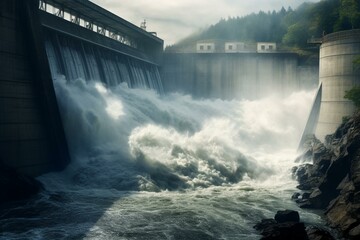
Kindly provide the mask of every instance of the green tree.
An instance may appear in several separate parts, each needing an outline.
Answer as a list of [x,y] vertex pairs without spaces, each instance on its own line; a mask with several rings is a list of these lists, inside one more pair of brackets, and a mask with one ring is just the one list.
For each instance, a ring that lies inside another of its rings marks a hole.
[[[345,94],[344,98],[348,99],[354,102],[355,106],[359,108],[360,108],[360,86],[356,86],[354,87],[348,91],[345,92]],[[360,71],[360,56],[358,56],[353,62],[355,71]]]
[[307,42],[308,37],[307,32],[308,26],[303,22],[299,22],[294,24],[289,27],[287,32],[284,36],[282,42],[287,45],[296,46],[301,47],[299,46],[304,46]]
[[320,36],[325,33],[326,34],[333,32],[334,28],[334,26],[338,20],[339,19],[339,15],[340,1],[338,0],[328,0],[324,1],[321,1],[311,9],[310,17],[311,16],[312,16],[311,21],[311,28],[313,32],[311,33],[315,36]]
[[360,0],[322,0],[315,3],[304,3],[294,10],[290,8],[286,10],[284,7],[277,11],[273,11],[253,13],[242,17],[230,17],[226,19],[222,19],[217,23],[202,31],[192,35],[180,41],[173,47],[187,47],[195,44],[196,41],[207,39],[216,39],[228,41],[258,42],[265,41],[281,43],[288,47],[293,47],[308,48],[307,40],[312,37],[321,37],[323,33],[328,34],[337,31],[356,28],[360,28]]
[[354,67],[355,71],[360,71],[360,56],[358,56],[353,62]]
[[351,100],[355,105],[355,106],[359,108],[360,106],[360,86],[356,86],[354,87],[348,91],[345,92],[345,94],[344,98]]
[[353,29],[359,27],[360,27],[360,8],[359,10],[360,5],[359,0],[341,0],[341,3],[339,11],[339,18],[334,28],[336,30],[342,30]]

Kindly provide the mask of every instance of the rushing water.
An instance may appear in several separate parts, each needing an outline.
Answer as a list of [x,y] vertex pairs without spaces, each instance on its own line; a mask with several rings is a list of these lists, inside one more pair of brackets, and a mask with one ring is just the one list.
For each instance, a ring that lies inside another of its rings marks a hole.
[[67,82],[60,76],[54,82],[73,162],[63,172],[44,175],[38,178],[45,185],[46,191],[27,202],[10,204],[7,209],[0,211],[0,239],[260,239],[252,226],[264,217],[272,217],[277,210],[292,209],[300,211],[302,220],[308,223],[321,223],[320,217],[316,214],[300,210],[290,199],[296,185],[290,173],[296,155],[295,151],[308,113],[314,92],[298,92],[284,99],[275,96],[255,101],[194,100],[189,96],[175,94],[160,96],[151,90],[129,89],[125,83],[108,90],[99,82],[78,80]]

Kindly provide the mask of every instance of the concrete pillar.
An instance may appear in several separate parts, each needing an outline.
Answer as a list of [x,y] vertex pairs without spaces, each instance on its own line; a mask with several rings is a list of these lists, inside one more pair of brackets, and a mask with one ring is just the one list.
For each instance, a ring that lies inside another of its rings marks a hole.
[[354,105],[351,101],[344,99],[345,91],[349,90],[355,85],[360,85],[360,72],[355,70],[353,62],[355,58],[360,56],[360,29],[352,30],[338,32],[327,35],[323,38],[323,42],[320,49],[320,59],[319,80],[322,85],[322,93],[319,118],[318,121],[315,134],[319,139],[323,141],[326,135],[333,133],[342,122],[343,117],[352,115],[355,109]]

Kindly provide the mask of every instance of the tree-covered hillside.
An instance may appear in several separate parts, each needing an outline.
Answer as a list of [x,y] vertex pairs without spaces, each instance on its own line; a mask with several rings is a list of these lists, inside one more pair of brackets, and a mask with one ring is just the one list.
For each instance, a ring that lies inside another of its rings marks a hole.
[[289,47],[303,47],[307,45],[307,40],[313,37],[320,37],[331,32],[356,28],[360,28],[360,0],[321,0],[320,2],[314,3],[304,3],[295,10],[290,8],[286,9],[284,7],[279,11],[254,13],[243,17],[229,17],[227,20],[223,19],[202,32],[196,33],[182,40],[174,46],[168,46],[167,49],[180,48],[193,44],[198,40],[209,39],[219,39],[227,41],[260,42],[277,42]]

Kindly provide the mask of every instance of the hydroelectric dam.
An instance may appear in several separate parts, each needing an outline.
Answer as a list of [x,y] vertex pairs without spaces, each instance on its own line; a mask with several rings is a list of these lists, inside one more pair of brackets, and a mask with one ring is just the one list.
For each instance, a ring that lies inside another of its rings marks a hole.
[[[115,15],[90,1],[82,0],[1,0],[0,7],[0,169],[4,173],[0,199],[5,199],[0,208],[0,239],[138,239],[235,239],[254,240],[262,237],[252,226],[261,219],[273,217],[273,213],[283,208],[296,209],[296,203],[291,199],[296,183],[290,173],[297,155],[296,148],[310,109],[319,77],[318,64],[308,66],[294,53],[178,53],[163,52],[163,40]],[[326,119],[319,109],[324,104],[333,110],[327,94],[335,92],[340,96],[345,88],[338,88],[341,66],[345,67],[355,56],[344,51],[356,52],[358,36],[339,40],[329,36],[322,49],[326,49],[320,63],[320,86],[307,129],[314,133],[318,119]],[[7,193],[35,186],[38,192],[25,200],[7,202]],[[324,224],[322,218],[316,213],[299,208],[302,221],[318,226]],[[5,178],[14,168],[19,174]],[[17,184],[19,178],[33,182]],[[357,81],[348,80],[346,89]],[[25,178],[21,173],[37,177]],[[332,55],[334,48],[340,51]]]
[[164,41],[88,1],[82,0],[51,0],[47,1],[27,0],[2,0],[0,4],[1,17],[0,56],[1,67],[0,74],[0,159],[1,163],[15,168],[21,172],[35,176],[53,170],[63,169],[70,161],[68,147],[54,90],[53,79],[61,75],[68,79],[100,79],[108,86],[113,86],[125,82],[131,87],[144,87],[156,89],[162,92],[158,68],[160,64]]
[[21,1],[6,0],[1,2],[1,69],[0,76],[0,139],[1,143],[0,158],[2,163],[30,175],[36,176],[49,171],[62,169],[71,161],[62,120],[54,90],[53,80],[63,77],[68,80],[84,79],[89,80],[101,80],[106,87],[113,87],[123,83],[132,88],[147,88],[154,89],[160,93],[179,91],[199,98],[246,99],[257,99],[278,91],[284,96],[294,91],[314,87],[317,77],[317,67],[302,67],[295,53],[245,54],[163,54],[163,40],[86,0],[49,0],[43,1],[31,0]]
[[[70,161],[68,146],[58,105],[54,90],[53,80],[59,78],[72,79],[101,80],[106,87],[113,87],[123,83],[132,88],[145,88],[154,89],[159,93],[180,92],[198,98],[245,99],[252,100],[278,93],[283,97],[300,90],[308,90],[316,87],[319,76],[318,65],[304,65],[297,54],[286,52],[254,53],[163,53],[163,40],[88,1],[80,0],[14,1],[1,1],[1,35],[0,110],[0,138],[1,142],[0,157],[2,163],[15,168],[22,172],[35,176],[48,171],[63,169]],[[358,52],[358,29],[325,36],[320,52],[320,89],[303,136],[314,133],[321,138],[330,133],[341,123],[342,117],[351,114],[353,107],[352,103],[343,99],[343,93],[358,82],[358,72],[354,72],[351,63]]]

